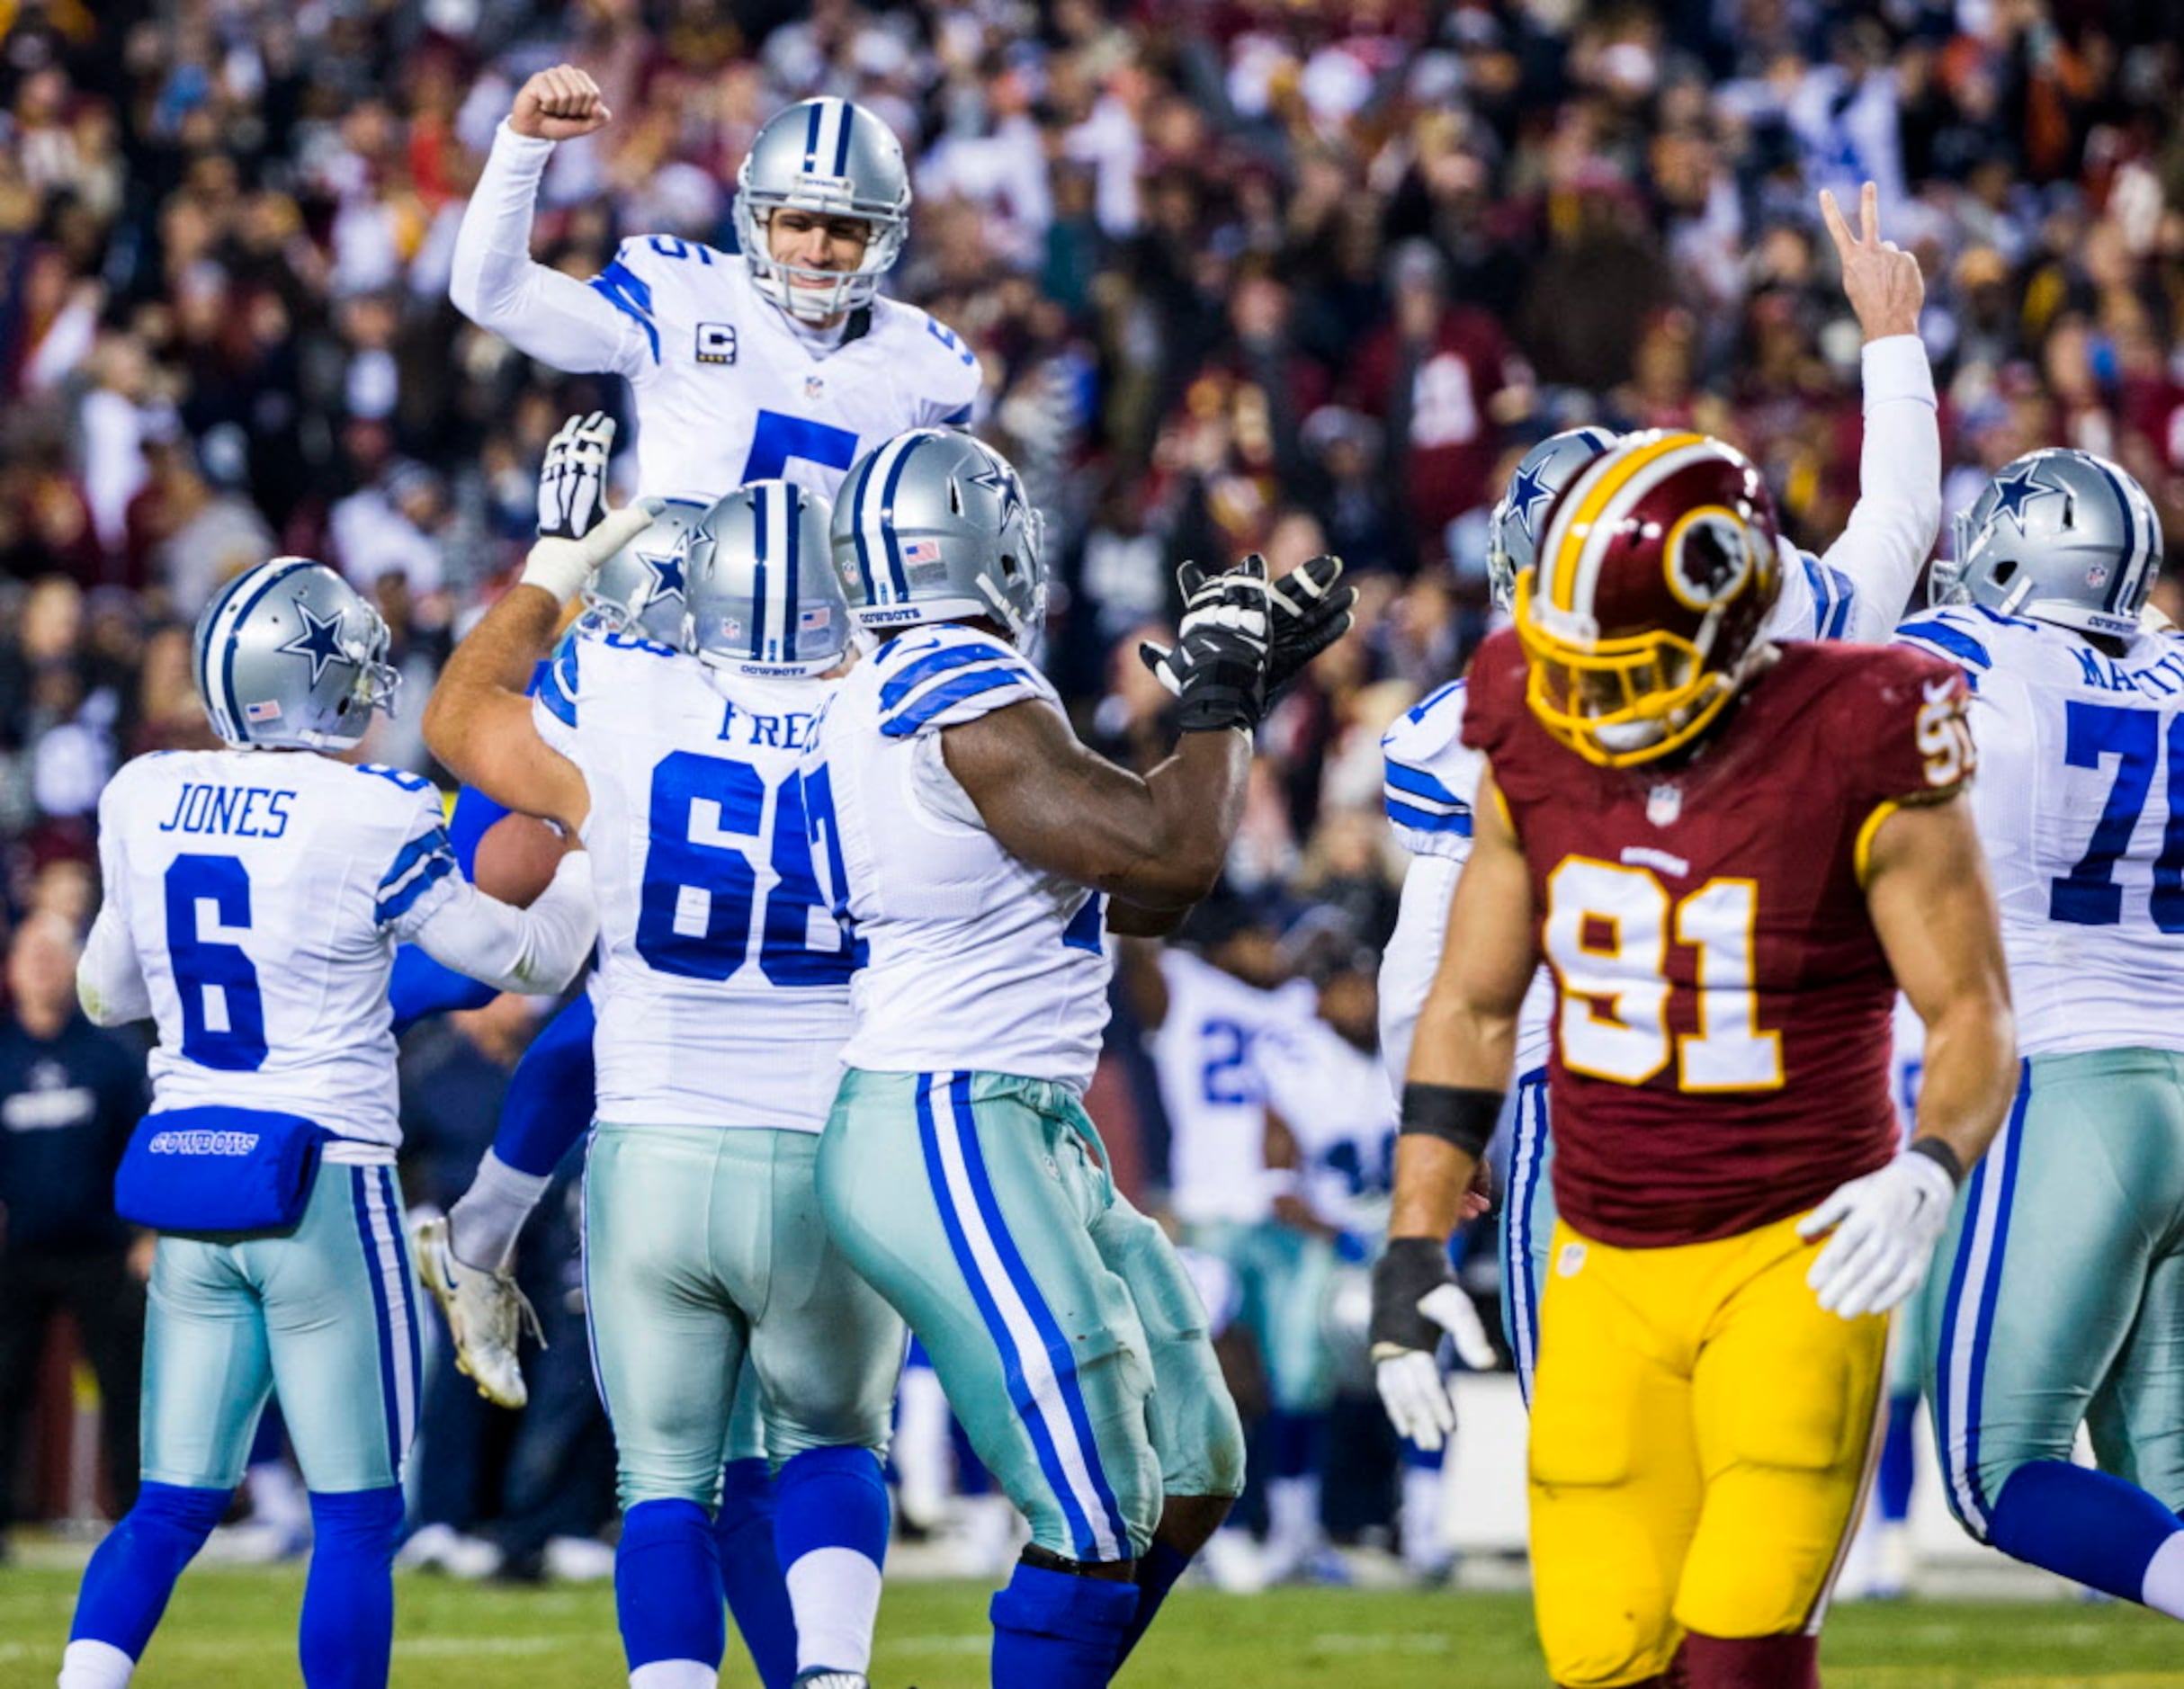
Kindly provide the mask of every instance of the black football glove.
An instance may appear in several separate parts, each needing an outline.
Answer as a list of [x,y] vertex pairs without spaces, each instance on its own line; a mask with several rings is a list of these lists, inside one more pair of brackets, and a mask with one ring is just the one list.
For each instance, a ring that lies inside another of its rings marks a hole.
[[1182,564],[1177,575],[1186,604],[1172,649],[1141,643],[1140,657],[1178,702],[1178,724],[1184,732],[1255,728],[1266,711],[1271,646],[1272,605],[1263,560],[1254,555],[1229,572],[1210,575],[1194,561]]
[[1317,556],[1269,585],[1269,595],[1274,613],[1268,691],[1270,703],[1317,657],[1349,630],[1354,621],[1355,587],[1337,585],[1345,567],[1340,559],[1333,556]]

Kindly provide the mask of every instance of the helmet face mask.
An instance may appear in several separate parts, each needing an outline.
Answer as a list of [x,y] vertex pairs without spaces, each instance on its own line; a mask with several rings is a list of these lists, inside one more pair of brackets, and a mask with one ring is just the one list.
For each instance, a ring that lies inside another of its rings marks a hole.
[[213,596],[200,617],[192,641],[193,676],[215,734],[233,748],[349,749],[364,737],[376,710],[393,711],[401,675],[387,660],[392,637],[380,613],[328,567],[308,559],[281,557],[237,576]]
[[838,665],[849,648],[852,621],[828,554],[828,505],[823,498],[787,481],[761,479],[727,494],[691,523],[680,541],[685,609],[676,646],[710,666],[757,678],[798,678],[819,675]]
[[2159,519],[2142,487],[2127,471],[2090,452],[2052,448],[2031,452],[2003,467],[1952,524],[1954,558],[1934,564],[1929,584],[1932,603],[1975,603],[2001,615],[2026,617],[2089,634],[2131,639],[2140,631],[2140,614],[2162,565],[2162,547]]
[[[801,321],[819,323],[870,304],[905,243],[911,192],[900,144],[877,115],[851,103],[829,96],[789,106],[762,126],[738,171],[733,220],[753,284],[775,306]],[[870,233],[859,264],[850,271],[816,269],[774,256],[769,227],[776,211],[792,209],[826,219],[855,218],[866,223]]]
[[832,556],[852,617],[865,630],[882,634],[926,622],[983,619],[999,626],[1021,647],[1044,621],[1046,595],[1043,516],[1028,501],[1020,478],[1007,460],[972,436],[950,429],[922,429],[897,436],[854,463],[839,491],[831,528]]
[[1526,702],[1547,732],[1588,761],[1602,766],[1632,766],[1670,755],[1704,737],[1744,683],[1763,645],[1758,635],[1779,589],[1780,564],[1771,503],[1750,463],[1722,443],[1692,434],[1636,436],[1605,453],[1571,483],[1548,522],[1537,567],[1517,576],[1515,622],[1527,661]]

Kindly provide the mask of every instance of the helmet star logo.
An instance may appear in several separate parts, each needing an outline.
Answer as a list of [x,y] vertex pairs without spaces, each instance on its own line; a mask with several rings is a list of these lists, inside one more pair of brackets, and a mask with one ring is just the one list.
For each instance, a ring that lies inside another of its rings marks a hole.
[[1539,513],[1553,500],[1554,489],[1548,484],[1540,465],[1521,469],[1511,483],[1508,493],[1508,507],[1527,538],[1535,541],[1538,536],[1536,519]]
[[2043,496],[2063,496],[2064,490],[2042,479],[2040,464],[2031,462],[2020,464],[1997,476],[1992,484],[1997,497],[1990,521],[1997,523],[2005,514],[2016,523],[2021,535],[2026,532],[2025,506]]
[[996,465],[965,478],[968,484],[983,487],[994,494],[1001,505],[1001,522],[1005,525],[1016,515],[1025,511],[1026,506],[1018,478],[1013,471]]
[[312,664],[311,684],[317,686],[327,666],[346,657],[341,641],[345,614],[340,611],[321,621],[306,604],[296,605],[304,624],[304,630],[278,648],[279,652],[307,657]]
[[682,601],[685,594],[685,565],[679,553],[671,550],[659,552],[637,552],[636,559],[650,573],[651,578],[646,601],[648,605],[668,596]]

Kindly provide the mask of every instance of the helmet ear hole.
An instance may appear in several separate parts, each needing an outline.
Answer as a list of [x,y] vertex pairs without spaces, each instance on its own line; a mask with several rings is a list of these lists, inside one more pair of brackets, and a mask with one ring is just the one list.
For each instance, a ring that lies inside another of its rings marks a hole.
[[1996,562],[1989,571],[1989,581],[1995,587],[2007,588],[2018,572],[2018,565],[2016,559],[2005,559]]

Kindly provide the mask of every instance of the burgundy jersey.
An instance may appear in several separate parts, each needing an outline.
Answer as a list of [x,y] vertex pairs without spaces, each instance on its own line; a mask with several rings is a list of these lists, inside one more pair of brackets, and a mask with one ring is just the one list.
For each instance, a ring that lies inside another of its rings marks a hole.
[[1525,704],[1526,663],[1514,632],[1503,631],[1481,646],[1468,684],[1464,740],[1486,752],[1529,867],[1541,950],[1557,981],[1550,1085],[1556,1202],[1577,1231],[1613,1246],[1645,1247],[1707,1240],[1747,1231],[1813,1207],[1840,1183],[1885,1164],[1898,1145],[1888,1077],[1894,981],[1867,912],[1861,880],[1865,852],[1880,818],[1896,801],[1950,792],[1968,782],[1973,765],[1963,675],[1955,666],[1902,648],[1790,643],[1695,756],[1660,766],[1593,767],[1550,737]]

